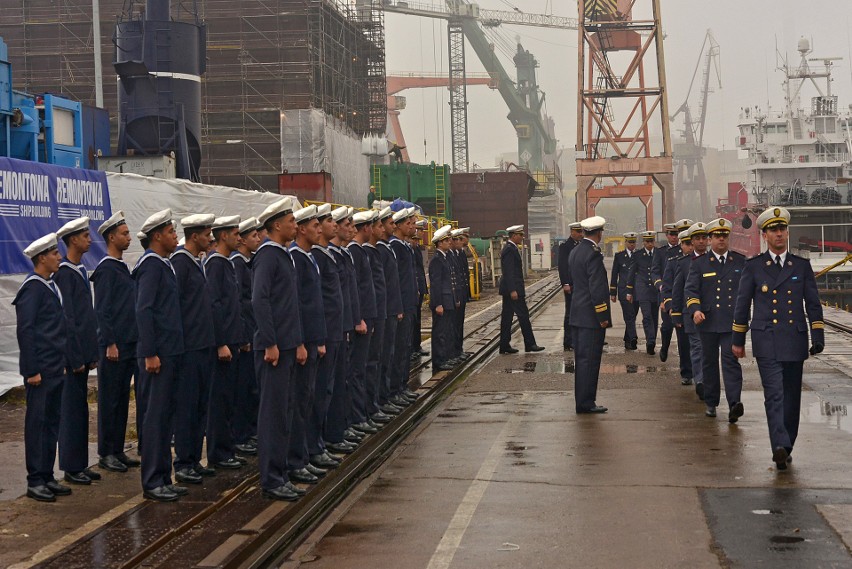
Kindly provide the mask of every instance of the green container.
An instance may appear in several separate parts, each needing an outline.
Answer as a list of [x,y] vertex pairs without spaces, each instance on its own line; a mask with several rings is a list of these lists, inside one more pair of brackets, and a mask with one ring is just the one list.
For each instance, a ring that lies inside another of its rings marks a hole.
[[411,163],[383,165],[375,165],[373,168],[371,184],[375,186],[378,199],[391,201],[396,198],[400,198],[418,205],[426,215],[436,215],[438,207],[438,196],[443,195],[444,207],[443,217],[452,219],[452,210],[450,180],[450,169],[448,165],[437,165],[433,162],[427,165]]

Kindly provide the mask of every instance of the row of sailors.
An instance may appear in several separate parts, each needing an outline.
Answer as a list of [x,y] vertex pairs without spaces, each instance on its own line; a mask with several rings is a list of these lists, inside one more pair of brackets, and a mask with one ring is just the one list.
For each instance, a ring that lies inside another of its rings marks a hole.
[[[729,423],[736,423],[745,411],[741,400],[742,370],[738,359],[745,355],[745,337],[751,319],[752,345],[761,375],[774,460],[779,470],[785,470],[797,436],[803,362],[808,356],[822,352],[824,345],[824,326],[816,283],[810,262],[787,251],[790,214],[785,208],[769,208],[758,217],[757,222],[767,246],[767,252],[748,259],[729,248],[730,221],[722,218],[705,223],[684,219],[665,227],[668,244],[655,247],[656,232],[625,233],[626,249],[615,255],[610,283],[611,300],[620,302],[626,328],[623,339],[626,350],[635,350],[637,346],[636,319],[641,309],[647,354],[654,356],[659,313],[662,318],[660,359],[666,362],[673,329],[677,334],[682,385],[695,385],[697,397],[705,403],[705,416],[714,417],[721,398],[721,383],[724,381]],[[636,251],[636,240],[641,236],[643,249]],[[808,330],[812,346],[808,350]]]
[[[86,485],[102,476],[88,467],[88,407],[86,399],[88,371],[98,368],[98,466],[120,473],[140,464],[124,452],[131,379],[135,377],[138,444],[144,496],[156,501],[174,501],[189,491],[171,480],[196,485],[219,469],[239,469],[247,462],[240,454],[257,454],[264,496],[290,502],[306,492],[294,483],[315,484],[366,436],[376,432],[417,398],[407,385],[411,362],[421,354],[419,310],[428,288],[417,233],[426,220],[417,221],[414,209],[354,212],[351,207],[301,206],[294,198],[284,198],[266,208],[257,218],[195,214],[181,219],[185,244],[180,245],[170,209],[149,216],[138,235],[145,252],[131,271],[123,259],[132,237],[121,211],[97,228],[109,251],[90,276],[81,261],[91,244],[88,218],[77,219],[32,243],[24,252],[35,265],[15,296],[20,363],[27,399],[25,434],[28,497],[49,502],[72,491],[55,480],[53,470],[58,442],[60,467],[67,482]],[[441,268],[449,266],[449,289],[443,272],[431,276],[445,306],[438,313],[437,369],[445,369],[468,357],[461,350],[463,308],[470,296],[465,253],[468,231],[443,228],[436,233]],[[59,256],[58,238],[65,242],[67,257]]]

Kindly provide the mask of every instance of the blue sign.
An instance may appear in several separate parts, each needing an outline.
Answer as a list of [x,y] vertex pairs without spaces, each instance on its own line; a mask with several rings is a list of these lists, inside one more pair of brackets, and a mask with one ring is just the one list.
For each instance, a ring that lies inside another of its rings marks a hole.
[[[86,267],[93,269],[106,252],[106,245],[96,232],[97,227],[112,214],[105,172],[65,167],[0,157],[0,274],[29,273],[32,269],[32,263],[23,253],[23,249],[33,241],[46,234],[56,231],[67,222],[83,216],[89,217],[91,221],[92,247],[83,258]],[[60,251],[64,252],[64,246],[60,241]]]

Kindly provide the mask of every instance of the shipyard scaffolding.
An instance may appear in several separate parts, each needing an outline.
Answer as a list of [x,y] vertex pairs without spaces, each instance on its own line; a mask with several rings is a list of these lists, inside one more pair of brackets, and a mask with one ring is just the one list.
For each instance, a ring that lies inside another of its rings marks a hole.
[[[196,8],[207,27],[207,73],[202,79],[202,152],[201,177],[204,182],[258,190],[276,190],[282,169],[292,172],[325,170],[335,176],[335,199],[340,186],[340,199],[368,193],[363,181],[369,179],[369,164],[360,153],[360,138],[363,134],[384,134],[387,118],[383,13],[377,0],[240,0],[172,0],[172,16],[177,20],[189,9]],[[91,0],[0,0],[0,35],[6,39],[12,64],[16,68],[15,87],[34,92],[53,92],[93,105],[97,99]],[[113,121],[113,137],[117,132],[116,84],[112,64],[114,49],[111,31],[119,14],[144,8],[144,1],[99,0],[104,101]]]

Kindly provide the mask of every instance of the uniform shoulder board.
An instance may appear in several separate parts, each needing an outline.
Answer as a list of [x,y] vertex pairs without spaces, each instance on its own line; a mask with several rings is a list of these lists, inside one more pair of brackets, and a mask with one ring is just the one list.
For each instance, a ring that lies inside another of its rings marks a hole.
[[802,260],[806,260],[805,258],[800,256],[793,253],[788,250],[787,255],[788,259],[790,258],[794,258]]
[[754,261],[760,258],[763,254],[761,252],[760,254],[750,257],[749,256],[746,260],[747,262]]
[[733,250],[729,252],[735,257],[741,258],[745,258],[745,255],[737,251],[733,251]]

